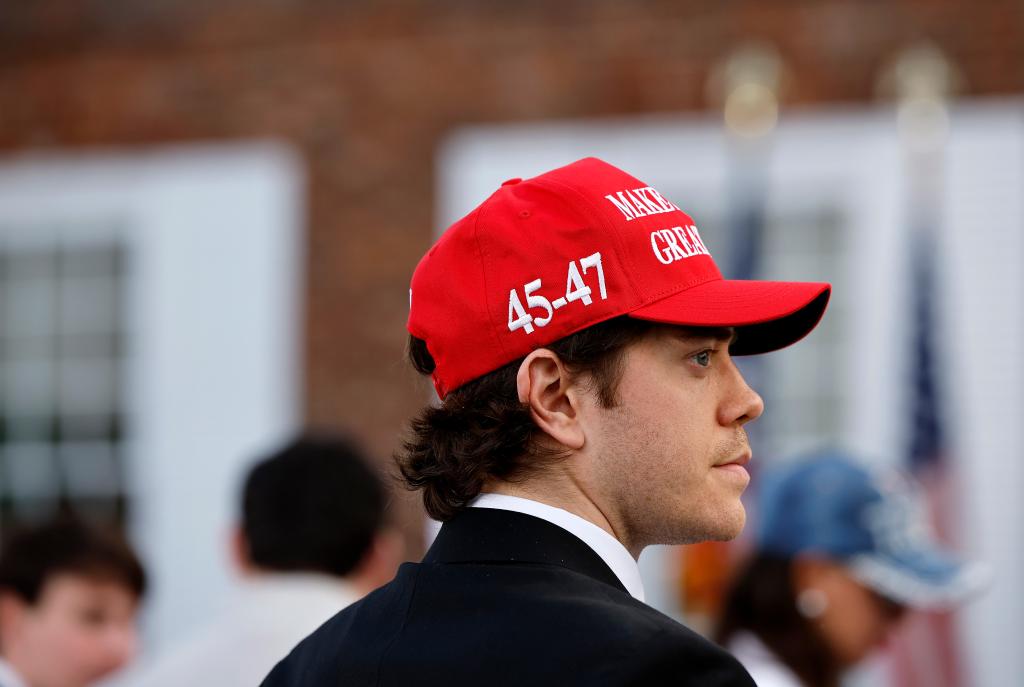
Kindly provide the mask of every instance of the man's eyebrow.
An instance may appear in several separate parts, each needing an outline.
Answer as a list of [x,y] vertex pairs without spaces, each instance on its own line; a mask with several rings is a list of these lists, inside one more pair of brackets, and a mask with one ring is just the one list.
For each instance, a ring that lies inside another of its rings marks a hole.
[[678,340],[685,341],[695,339],[706,339],[710,338],[730,345],[734,342],[737,336],[737,330],[732,327],[684,327],[673,327],[673,334]]

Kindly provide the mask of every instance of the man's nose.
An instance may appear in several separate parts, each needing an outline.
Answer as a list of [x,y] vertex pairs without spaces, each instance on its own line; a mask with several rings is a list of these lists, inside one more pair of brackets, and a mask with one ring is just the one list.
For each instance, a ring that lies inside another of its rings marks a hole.
[[764,402],[760,395],[748,385],[740,370],[730,358],[728,364],[730,368],[729,373],[728,393],[719,410],[719,422],[724,426],[743,425],[758,418],[764,412]]

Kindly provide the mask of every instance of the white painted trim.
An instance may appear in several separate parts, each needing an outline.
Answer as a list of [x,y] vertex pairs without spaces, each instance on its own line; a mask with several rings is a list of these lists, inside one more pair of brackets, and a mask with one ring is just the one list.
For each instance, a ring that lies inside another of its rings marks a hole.
[[[300,249],[304,239],[303,174],[300,162],[289,148],[271,141],[223,145],[181,146],[133,151],[102,151],[76,155],[19,156],[0,159],[0,240],[31,241],[56,230],[63,241],[89,241],[91,235],[117,232],[127,242],[129,295],[126,317],[130,332],[128,404],[132,532],[151,573],[153,588],[146,605],[148,645],[154,647],[196,625],[223,599],[230,582],[227,540],[237,511],[239,481],[251,459],[295,430],[299,422],[301,311]],[[18,226],[34,228],[29,232],[11,229]]]

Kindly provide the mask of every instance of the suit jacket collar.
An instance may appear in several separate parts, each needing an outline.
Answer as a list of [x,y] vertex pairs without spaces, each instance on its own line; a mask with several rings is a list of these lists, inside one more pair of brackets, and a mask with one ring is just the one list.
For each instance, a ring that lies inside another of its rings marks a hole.
[[591,577],[623,591],[627,591],[618,578],[598,554],[580,539],[566,530],[542,519],[516,512],[484,508],[468,508],[444,524],[424,559],[423,563],[530,563],[560,566]]

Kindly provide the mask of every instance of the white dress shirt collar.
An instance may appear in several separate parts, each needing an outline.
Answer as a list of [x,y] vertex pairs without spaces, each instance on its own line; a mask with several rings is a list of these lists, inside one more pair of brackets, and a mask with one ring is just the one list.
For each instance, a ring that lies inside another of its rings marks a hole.
[[616,576],[631,596],[642,602],[645,597],[638,564],[622,544],[613,536],[601,528],[587,520],[568,511],[526,498],[494,493],[484,493],[477,497],[469,506],[473,507],[497,509],[517,512],[540,518],[566,530],[583,541],[600,557]]
[[27,684],[8,662],[0,657],[0,687],[27,687]]
[[785,664],[753,633],[744,630],[737,633],[728,641],[726,648],[736,659],[740,661],[753,679],[758,687],[802,687],[803,683],[791,669]]

